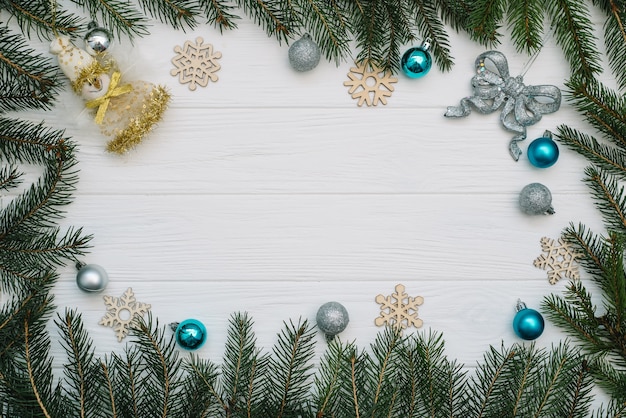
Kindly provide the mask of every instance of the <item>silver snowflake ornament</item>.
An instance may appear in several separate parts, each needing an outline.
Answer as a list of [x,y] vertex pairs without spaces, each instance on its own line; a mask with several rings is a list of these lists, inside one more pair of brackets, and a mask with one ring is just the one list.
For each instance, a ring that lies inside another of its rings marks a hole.
[[570,244],[566,242],[562,237],[557,241],[543,236],[540,241],[544,253],[534,260],[534,266],[548,271],[548,277],[550,284],[554,285],[564,277],[572,279],[580,279],[579,272],[576,261],[581,255],[576,253]]
[[209,81],[217,82],[218,78],[216,73],[221,67],[217,61],[223,55],[219,52],[214,52],[212,44],[204,44],[203,38],[199,37],[195,39],[195,44],[190,41],[186,41],[183,47],[177,46],[173,50],[178,54],[172,59],[172,63],[176,68],[169,73],[173,76],[178,76],[181,84],[189,83],[189,90],[196,90],[196,85],[206,87]]
[[420,296],[414,297],[409,296],[405,291],[405,286],[398,284],[395,288],[395,292],[390,296],[385,296],[381,294],[377,295],[375,300],[380,306],[381,311],[380,316],[375,319],[375,323],[378,327],[387,324],[394,327],[401,331],[410,326],[418,328],[423,325],[423,321],[418,316],[418,306],[423,304],[424,298]]

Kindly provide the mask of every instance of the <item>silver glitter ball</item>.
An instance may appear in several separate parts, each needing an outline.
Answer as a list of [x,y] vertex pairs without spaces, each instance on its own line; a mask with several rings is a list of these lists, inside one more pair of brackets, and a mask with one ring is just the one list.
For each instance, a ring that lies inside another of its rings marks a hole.
[[303,72],[311,70],[317,66],[320,60],[321,54],[318,46],[312,39],[309,34],[305,34],[302,38],[291,45],[288,52],[289,60],[292,67],[297,71]]
[[108,275],[104,268],[95,264],[90,264],[86,265],[78,262],[77,266],[79,269],[76,278],[77,287],[86,292],[99,292],[105,289],[108,283]]
[[106,29],[98,26],[96,22],[91,22],[88,26],[88,30],[84,38],[85,44],[85,50],[91,55],[96,55],[108,51],[111,46],[112,42],[112,36],[110,32]]
[[552,201],[552,198],[550,190],[542,184],[538,183],[531,183],[524,187],[520,193],[519,200],[520,207],[523,212],[530,215],[541,215],[554,214],[555,212],[551,205]]
[[329,341],[333,339],[334,336],[345,330],[349,322],[349,316],[345,307],[341,304],[337,302],[332,301],[324,304],[318,310],[316,317],[317,326],[326,336]]

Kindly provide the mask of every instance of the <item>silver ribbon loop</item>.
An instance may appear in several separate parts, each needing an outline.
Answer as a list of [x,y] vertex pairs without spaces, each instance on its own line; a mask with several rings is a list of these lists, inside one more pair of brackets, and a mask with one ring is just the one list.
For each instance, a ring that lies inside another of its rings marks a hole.
[[[475,62],[476,74],[471,81],[473,92],[472,96],[461,99],[459,106],[449,106],[444,116],[449,117],[463,117],[469,115],[473,107],[480,113],[487,114],[502,109],[500,117],[501,122],[506,129],[516,133],[509,145],[509,151],[516,162],[522,153],[517,142],[526,139],[526,127],[534,124],[541,120],[542,115],[555,112],[560,108],[561,100],[561,93],[558,87],[551,85],[524,85],[522,76],[510,77],[508,65],[505,55],[497,51],[488,51],[479,55]],[[485,64],[486,59],[490,61],[495,65],[495,72],[488,69]]]

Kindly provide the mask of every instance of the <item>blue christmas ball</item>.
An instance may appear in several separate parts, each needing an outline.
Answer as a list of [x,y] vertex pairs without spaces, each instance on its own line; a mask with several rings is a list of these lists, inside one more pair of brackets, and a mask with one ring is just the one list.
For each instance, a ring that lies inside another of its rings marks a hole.
[[536,138],[529,146],[527,152],[530,163],[534,166],[540,168],[547,168],[555,164],[559,156],[559,150],[555,141],[548,137]]
[[513,328],[516,334],[521,338],[525,340],[533,340],[539,337],[543,332],[545,325],[542,315],[536,310],[528,308],[523,308],[516,313],[513,322]]
[[199,321],[195,319],[186,319],[178,324],[175,333],[176,342],[183,348],[187,350],[195,350],[201,347],[205,342],[207,338],[207,331],[204,325]]
[[432,67],[432,59],[430,53],[422,46],[418,47],[414,47],[407,50],[401,58],[401,68],[406,75],[411,78],[420,78],[426,75]]

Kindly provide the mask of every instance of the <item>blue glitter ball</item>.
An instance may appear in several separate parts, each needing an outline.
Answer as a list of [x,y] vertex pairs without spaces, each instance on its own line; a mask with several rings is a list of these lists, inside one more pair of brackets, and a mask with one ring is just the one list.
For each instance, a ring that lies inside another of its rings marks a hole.
[[423,46],[411,48],[405,52],[401,59],[401,67],[406,76],[413,78],[420,78],[426,75],[432,67],[432,59],[430,54]]
[[545,325],[542,315],[536,310],[524,307],[517,312],[513,321],[513,328],[516,334],[521,338],[525,340],[533,340],[539,337],[543,333]]
[[195,350],[201,347],[205,342],[207,338],[207,331],[204,325],[199,321],[195,319],[187,319],[178,324],[175,333],[176,342],[183,348],[187,350]]
[[540,168],[547,168],[555,164],[559,156],[559,150],[555,141],[547,137],[536,138],[529,146],[527,152],[530,163],[534,166]]

